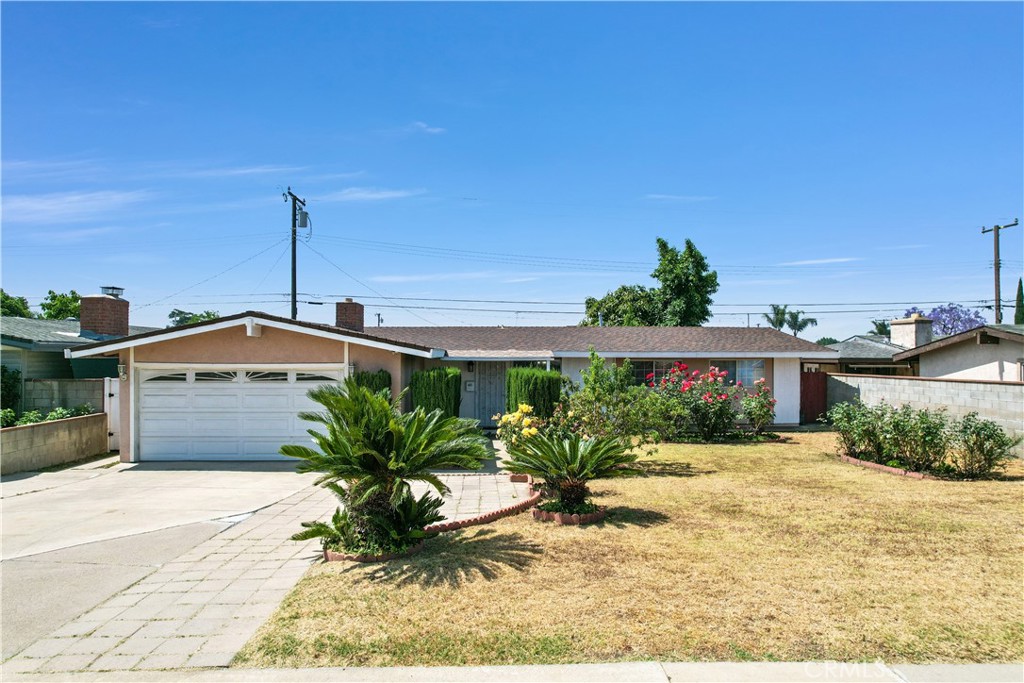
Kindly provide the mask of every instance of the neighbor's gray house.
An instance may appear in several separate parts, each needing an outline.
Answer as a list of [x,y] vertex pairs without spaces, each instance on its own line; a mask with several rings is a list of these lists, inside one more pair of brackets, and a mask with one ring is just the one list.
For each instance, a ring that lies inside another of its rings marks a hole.
[[103,358],[85,358],[72,360],[65,357],[65,350],[97,342],[150,331],[156,328],[128,325],[129,303],[120,297],[121,288],[104,288],[108,293],[82,296],[79,319],[53,320],[0,316],[0,364],[21,373],[22,389],[21,396],[25,396],[25,383],[34,380],[69,379],[92,379],[116,376],[117,359]]
[[678,360],[702,371],[713,364],[749,385],[763,376],[776,393],[778,424],[799,422],[801,361],[835,359],[837,352],[768,328],[677,327],[673,328],[549,327],[365,327],[363,305],[348,299],[337,304],[335,325],[308,323],[252,311],[213,320],[79,346],[67,351],[69,359],[111,358],[123,369],[120,394],[121,460],[278,460],[281,444],[308,442],[307,424],[298,418],[299,411],[317,408],[305,394],[318,383],[337,382],[356,370],[388,370],[394,394],[408,385],[413,371],[451,365],[463,371],[461,415],[493,427],[491,416],[504,410],[506,369],[520,365],[551,367],[578,381],[592,347],[609,362],[632,361],[638,382],[652,372],[659,378]]

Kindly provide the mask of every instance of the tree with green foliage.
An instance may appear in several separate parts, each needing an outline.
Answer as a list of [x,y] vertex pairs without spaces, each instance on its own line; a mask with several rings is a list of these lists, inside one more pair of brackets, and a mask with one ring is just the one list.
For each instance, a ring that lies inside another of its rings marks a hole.
[[712,295],[719,289],[717,273],[709,269],[706,259],[690,239],[686,239],[682,252],[660,237],[656,240],[659,262],[651,276],[660,283],[660,287],[650,288],[640,285],[624,285],[600,298],[588,297],[585,301],[586,313],[581,325],[632,326],[700,326],[711,318]]
[[803,317],[805,311],[795,310],[793,311],[788,311],[786,315],[786,325],[792,332],[794,337],[807,328],[818,324],[816,318]]
[[820,338],[815,343],[819,345],[826,346],[833,344],[839,343],[839,340],[835,338],[828,336],[824,337]]
[[61,320],[68,319],[78,319],[80,315],[80,304],[81,296],[73,289],[66,293],[58,293],[53,290],[49,290],[47,295],[41,303],[42,313],[41,317],[45,319]]
[[173,309],[168,316],[171,324],[167,327],[174,327],[217,319],[221,315],[216,311],[207,310],[200,313],[196,313],[179,309]]
[[1014,325],[1024,325],[1024,279],[1019,278],[1016,292],[1014,316]]
[[30,310],[28,302],[26,298],[21,296],[13,296],[0,289],[0,315],[10,317],[31,318],[35,317]]
[[891,327],[889,321],[885,320],[872,320],[872,329],[868,331],[868,334],[878,335],[888,337],[891,335]]
[[788,305],[781,305],[771,304],[769,313],[762,314],[768,325],[772,328],[780,331],[785,327],[788,309]]

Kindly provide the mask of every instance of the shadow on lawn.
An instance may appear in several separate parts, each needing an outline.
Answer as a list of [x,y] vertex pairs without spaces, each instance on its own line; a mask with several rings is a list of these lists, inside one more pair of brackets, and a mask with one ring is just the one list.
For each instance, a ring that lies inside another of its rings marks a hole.
[[[501,569],[506,567],[521,571],[538,558],[543,551],[541,546],[528,540],[519,533],[499,533],[487,527],[456,532],[448,532],[428,540],[423,552],[403,560],[395,560],[373,567],[367,577],[373,581],[390,581],[402,585],[417,584],[425,587],[446,586],[456,588],[466,583],[481,579],[488,581],[498,578]],[[352,567],[349,572],[360,568]]]
[[650,477],[690,477],[709,474],[714,474],[717,470],[703,470],[694,468],[690,463],[668,460],[642,460],[636,462],[635,466],[643,472],[643,476]]
[[633,526],[643,528],[648,528],[669,522],[671,518],[665,514],[652,510],[620,506],[616,506],[608,508],[608,514],[601,524],[620,528]]

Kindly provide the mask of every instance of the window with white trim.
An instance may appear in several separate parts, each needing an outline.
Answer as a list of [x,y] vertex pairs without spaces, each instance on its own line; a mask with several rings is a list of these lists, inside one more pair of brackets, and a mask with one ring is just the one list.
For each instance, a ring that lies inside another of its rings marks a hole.
[[229,371],[198,371],[194,373],[194,382],[236,382],[238,379],[238,373]]
[[168,373],[154,376],[144,380],[147,382],[187,382],[187,373],[183,372],[178,373]]
[[245,382],[289,382],[289,373],[285,371],[247,371],[245,374]]
[[727,380],[733,382],[741,382],[743,386],[752,386],[757,380],[765,378],[765,371],[766,363],[764,359],[753,359],[749,360],[712,360],[709,365],[728,372]]
[[637,384],[649,384],[652,382],[659,383],[663,378],[667,376],[677,361],[657,359],[655,360],[630,360],[633,371],[634,382]]

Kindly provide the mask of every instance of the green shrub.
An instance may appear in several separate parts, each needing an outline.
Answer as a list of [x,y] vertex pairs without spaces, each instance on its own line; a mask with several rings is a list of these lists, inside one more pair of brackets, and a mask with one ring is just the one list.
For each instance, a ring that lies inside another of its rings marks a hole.
[[655,384],[653,374],[648,376],[649,385],[663,397],[666,404],[677,403],[681,406],[677,414],[683,416],[683,434],[676,434],[674,438],[685,437],[685,432],[694,432],[702,442],[725,439],[734,429],[738,415],[737,405],[740,388],[729,384],[727,373],[714,367],[702,374],[696,370],[690,371],[687,365],[677,361],[660,383]]
[[410,391],[414,408],[421,408],[428,413],[436,409],[440,409],[445,417],[458,417],[461,400],[461,372],[458,368],[443,367],[424,371],[417,371],[412,374],[410,385]]
[[948,419],[943,411],[916,410],[907,404],[889,413],[882,427],[885,442],[884,451],[886,457],[897,460],[904,469],[919,472],[930,470],[945,460],[948,448],[949,436],[947,429]]
[[37,423],[43,421],[43,415],[38,411],[34,410],[32,411],[28,411],[22,414],[15,424],[18,426]]
[[506,412],[512,413],[522,404],[532,406],[534,415],[543,419],[550,418],[559,402],[563,377],[560,372],[534,368],[522,367],[509,369],[506,374]]
[[0,427],[8,427],[16,425],[17,418],[13,409],[8,408],[0,409]]
[[754,391],[743,396],[741,400],[742,414],[748,421],[755,434],[760,434],[775,421],[775,407],[777,400],[772,397],[771,389],[766,385],[766,380],[762,378],[755,381]]
[[7,366],[0,365],[0,407],[16,410],[20,409],[21,389],[21,372],[17,370],[8,369]]
[[365,371],[358,371],[353,374],[353,378],[358,385],[370,389],[374,394],[384,390],[391,391],[392,381],[391,374],[386,370],[381,369],[375,372]]
[[57,407],[52,410],[45,416],[44,421],[52,421],[70,418],[74,416],[71,410],[61,407]]
[[884,402],[874,407],[868,406],[859,401],[836,404],[827,414],[827,418],[838,432],[844,454],[848,456],[885,464],[890,458],[890,454],[887,448],[886,429],[894,409]]
[[74,417],[89,415],[96,412],[91,403],[84,403],[70,409],[71,416]]
[[1007,461],[1012,458],[1011,451],[1022,439],[1012,438],[994,421],[979,418],[978,413],[972,412],[951,424],[951,446],[949,458],[949,464],[956,475],[966,478],[980,477],[1005,468]]

